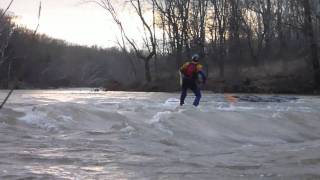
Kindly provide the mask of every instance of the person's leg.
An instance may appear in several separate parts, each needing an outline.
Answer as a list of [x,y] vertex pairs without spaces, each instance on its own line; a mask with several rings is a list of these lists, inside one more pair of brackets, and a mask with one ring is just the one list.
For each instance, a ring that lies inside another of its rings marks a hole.
[[187,89],[186,84],[187,83],[183,82],[181,90],[180,105],[182,106],[184,103],[185,99],[187,95]]
[[201,97],[201,93],[199,88],[195,85],[196,86],[192,87],[192,90],[195,95],[195,99],[193,104],[194,106],[198,106],[200,102]]

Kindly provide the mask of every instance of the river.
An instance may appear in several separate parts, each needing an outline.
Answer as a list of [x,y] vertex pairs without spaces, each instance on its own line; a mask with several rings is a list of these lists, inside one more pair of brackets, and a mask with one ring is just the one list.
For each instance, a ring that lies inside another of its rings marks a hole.
[[[222,180],[237,179],[286,179],[290,180],[311,179],[320,179],[320,96],[266,95],[249,95],[241,94],[229,95],[204,92],[201,104],[196,108],[192,106],[192,95],[187,98],[185,106],[179,107],[179,93],[113,92],[95,92],[88,89],[62,89],[60,90],[18,90],[14,92],[4,108],[0,112],[0,179],[129,179],[164,179],[173,180],[177,179],[204,180],[218,179]],[[0,90],[0,99],[4,99],[6,91]]]

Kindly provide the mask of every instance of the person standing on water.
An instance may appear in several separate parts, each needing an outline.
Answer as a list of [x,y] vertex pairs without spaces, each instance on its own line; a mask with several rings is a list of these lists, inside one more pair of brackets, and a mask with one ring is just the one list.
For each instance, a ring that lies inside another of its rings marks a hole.
[[186,62],[180,69],[181,77],[182,78],[180,104],[182,106],[187,95],[187,90],[190,89],[192,90],[196,97],[193,103],[194,106],[198,106],[200,102],[201,96],[200,88],[199,88],[198,84],[199,82],[203,84],[205,84],[206,80],[206,77],[202,69],[203,67],[199,62],[199,58],[200,58],[198,54],[194,54],[192,57],[192,61],[190,62]]

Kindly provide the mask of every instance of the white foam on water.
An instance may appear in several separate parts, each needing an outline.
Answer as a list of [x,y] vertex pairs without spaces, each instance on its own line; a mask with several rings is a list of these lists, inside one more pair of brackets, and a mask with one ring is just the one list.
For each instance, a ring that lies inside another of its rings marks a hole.
[[225,105],[221,105],[216,109],[223,111],[236,111],[237,109],[237,107],[232,104],[227,105],[223,104]]
[[134,127],[128,125],[124,128],[120,129],[121,133],[122,132],[130,133],[136,130]]
[[45,129],[51,131],[53,130],[54,131],[58,130],[58,126],[55,124],[54,123],[55,120],[50,118],[45,112],[36,111],[30,109],[22,111],[22,112],[26,114],[24,115],[26,116],[20,117],[17,119],[31,125],[34,125],[43,129]]
[[160,121],[164,119],[168,119],[172,114],[173,113],[169,111],[165,111],[163,112],[157,112],[152,118],[149,123],[151,124],[155,123],[159,123]]
[[162,124],[162,121],[166,121],[170,120],[170,119],[173,115],[173,113],[169,111],[165,111],[163,112],[158,112],[153,116],[149,122],[152,125],[158,129],[162,131],[171,135],[173,135],[173,132],[166,127]]

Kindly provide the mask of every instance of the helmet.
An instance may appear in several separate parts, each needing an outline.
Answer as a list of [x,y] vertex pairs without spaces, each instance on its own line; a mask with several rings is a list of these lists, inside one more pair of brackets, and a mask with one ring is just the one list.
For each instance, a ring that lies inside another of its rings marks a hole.
[[199,61],[199,55],[198,54],[195,54],[192,56],[192,60],[195,61]]

